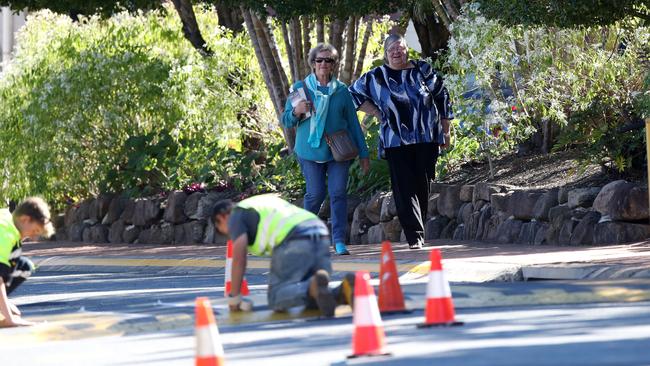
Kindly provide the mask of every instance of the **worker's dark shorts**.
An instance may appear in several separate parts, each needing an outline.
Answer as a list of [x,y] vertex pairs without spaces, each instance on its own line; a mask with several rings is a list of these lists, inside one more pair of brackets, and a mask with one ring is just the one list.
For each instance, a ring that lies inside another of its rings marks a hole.
[[32,261],[26,257],[22,256],[11,262],[16,264],[13,267],[13,271],[10,272],[8,278],[5,277],[5,282],[7,293],[8,295],[13,291],[29,277],[35,271],[35,267]]

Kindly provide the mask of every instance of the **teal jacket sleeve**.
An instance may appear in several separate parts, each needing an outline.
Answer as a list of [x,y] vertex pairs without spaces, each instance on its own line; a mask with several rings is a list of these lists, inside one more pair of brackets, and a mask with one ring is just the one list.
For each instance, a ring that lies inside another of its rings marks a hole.
[[[291,128],[296,126],[299,122],[299,118],[293,115],[293,107],[289,98],[288,97],[285,104],[285,108],[281,119],[282,125],[286,128]],[[289,91],[290,93],[298,87],[298,83],[295,83]]]
[[356,108],[351,96],[348,90],[346,88],[345,93],[345,98],[346,100],[345,105],[345,109],[346,119],[348,122],[348,131],[351,137],[356,144],[359,150],[359,158],[368,158],[369,156],[368,148],[356,113]]

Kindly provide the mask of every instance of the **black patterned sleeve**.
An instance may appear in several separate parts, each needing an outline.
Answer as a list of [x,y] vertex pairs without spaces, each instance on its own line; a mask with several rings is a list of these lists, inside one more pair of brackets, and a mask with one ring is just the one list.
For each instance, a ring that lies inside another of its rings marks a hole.
[[372,83],[373,77],[372,79],[371,71],[365,73],[358,79],[348,87],[351,97],[357,110],[364,102],[369,101],[375,104],[370,94],[370,83]]
[[450,96],[447,89],[444,86],[443,77],[435,72],[431,66],[431,65],[424,61],[419,61],[418,64],[421,70],[425,80],[424,81],[431,92],[439,114],[442,119],[454,119]]

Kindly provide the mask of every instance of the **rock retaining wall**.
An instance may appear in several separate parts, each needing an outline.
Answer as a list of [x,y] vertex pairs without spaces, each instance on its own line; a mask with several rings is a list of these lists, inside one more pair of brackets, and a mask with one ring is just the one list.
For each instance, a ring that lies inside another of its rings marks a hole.
[[147,198],[131,199],[107,194],[86,200],[77,205],[69,207],[64,215],[54,222],[57,227],[56,240],[79,241],[101,243],[197,244],[202,243],[211,244],[225,244],[225,238],[217,233],[211,221],[207,219],[215,202],[220,199],[233,197],[234,193],[230,192],[208,193],[196,192],[188,194],[182,191],[174,191],[165,198]]
[[[601,245],[640,241],[650,237],[647,189],[625,181],[614,181],[603,187],[591,187],[572,189],[559,188],[547,190],[525,189],[510,186],[481,183],[474,185],[447,185],[432,182],[428,207],[428,219],[425,225],[425,240],[450,239],[538,245]],[[129,199],[112,195],[101,195],[71,207],[54,221],[57,228],[56,240],[62,240],[90,242],[172,244],[224,244],[226,239],[217,233],[208,217],[212,206],[218,199],[234,197],[234,192],[204,193],[198,192],[187,194],[182,191],[174,191],[165,198]],[[366,201],[351,196],[348,211],[350,244],[378,243],[384,240],[405,241],[395,202],[390,192],[378,192]],[[318,215],[326,221],[330,213],[327,201]]]
[[[650,226],[648,222],[648,190],[626,181],[614,181],[603,187],[591,187],[572,189],[559,188],[547,190],[528,189],[485,183],[473,185],[448,185],[432,183],[428,207],[428,219],[425,225],[425,240],[441,239],[469,240],[536,245],[601,245],[639,241],[650,237]],[[404,240],[391,193],[377,193],[369,200],[356,207],[350,227],[350,244],[378,243],[383,240],[394,240],[399,237]]]

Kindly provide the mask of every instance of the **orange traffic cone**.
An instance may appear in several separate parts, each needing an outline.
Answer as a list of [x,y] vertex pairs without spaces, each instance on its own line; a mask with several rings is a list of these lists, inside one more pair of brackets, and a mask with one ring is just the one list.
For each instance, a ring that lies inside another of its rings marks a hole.
[[224,365],[224,351],[221,342],[212,307],[208,298],[204,297],[196,297],[195,315],[196,351],[195,366],[220,366]]
[[444,275],[442,268],[440,250],[436,249],[432,249],[430,256],[430,260],[431,264],[427,289],[427,300],[425,308],[425,323],[418,325],[418,328],[436,326],[450,326],[461,325],[464,323],[455,321],[455,312],[450,288],[449,284]]
[[370,284],[370,274],[366,271],[357,271],[355,278],[355,302],[353,318],[355,328],[352,341],[353,354],[347,357],[352,358],[362,356],[375,356],[388,355],[389,353],[385,351],[385,336],[382,322],[373,288]]
[[385,240],[382,244],[382,250],[380,270],[380,280],[378,300],[379,305],[379,309],[382,314],[395,313],[406,313],[411,312],[405,308],[403,293],[399,281],[398,274],[390,242]]
[[[225,298],[230,294],[231,288],[232,267],[233,245],[232,240],[228,240],[227,242],[226,263],[225,278],[224,293]],[[242,282],[240,293],[244,296],[249,295],[249,291],[247,282],[245,277]]]

